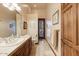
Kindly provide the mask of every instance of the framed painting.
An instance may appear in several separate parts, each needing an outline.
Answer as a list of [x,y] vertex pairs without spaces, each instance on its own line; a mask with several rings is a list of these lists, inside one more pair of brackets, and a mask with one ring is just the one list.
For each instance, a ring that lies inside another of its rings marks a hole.
[[27,22],[24,21],[23,25],[23,29],[27,29]]
[[59,10],[58,10],[53,14],[52,18],[52,22],[54,26],[55,25],[59,23]]

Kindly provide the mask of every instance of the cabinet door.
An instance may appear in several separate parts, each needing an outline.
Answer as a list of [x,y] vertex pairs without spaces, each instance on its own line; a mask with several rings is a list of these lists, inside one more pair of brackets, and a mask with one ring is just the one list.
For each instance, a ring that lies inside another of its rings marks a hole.
[[29,41],[27,40],[25,44],[24,50],[25,48],[24,55],[24,56],[28,56],[29,54]]
[[19,47],[13,52],[12,51],[12,56],[23,56],[24,54],[24,45],[23,45]]
[[8,55],[15,56],[29,56],[31,52],[32,46],[32,39],[30,38],[28,39],[22,44],[18,47],[10,54]]
[[62,16],[61,14],[62,20],[61,19],[62,22],[61,23],[62,27],[61,25],[62,33],[62,52],[61,50],[62,54],[62,55],[67,56],[72,56],[75,55],[73,56],[77,55],[78,51],[77,49],[76,51],[77,43],[77,39],[78,41],[77,36],[77,31],[78,33],[77,28],[77,4],[67,4],[66,5],[63,9],[63,7],[65,4],[62,4]]

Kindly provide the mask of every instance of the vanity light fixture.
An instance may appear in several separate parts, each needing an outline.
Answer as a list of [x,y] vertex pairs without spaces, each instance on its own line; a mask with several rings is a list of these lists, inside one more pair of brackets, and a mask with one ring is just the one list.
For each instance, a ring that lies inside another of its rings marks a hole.
[[12,11],[14,10],[14,8],[10,3],[8,4],[9,3],[5,3],[2,5]]
[[12,11],[14,10],[18,11],[21,11],[21,8],[17,5],[19,4],[13,3],[3,3],[3,6],[7,8]]
[[13,3],[12,5],[14,6],[17,11],[21,11],[21,8],[17,5],[19,4]]

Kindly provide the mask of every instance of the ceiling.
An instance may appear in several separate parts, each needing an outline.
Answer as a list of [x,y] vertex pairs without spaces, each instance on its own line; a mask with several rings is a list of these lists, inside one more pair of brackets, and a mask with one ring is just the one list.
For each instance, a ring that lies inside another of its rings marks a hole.
[[42,9],[40,10],[45,9],[46,9],[47,5],[47,3],[20,3],[19,5],[21,8],[24,14],[25,13],[29,13],[34,9]]
[[[33,9],[45,9],[47,5],[47,3],[23,3],[19,5],[22,7],[24,6],[22,5],[29,5],[27,6]],[[33,6],[36,5],[36,7]],[[25,6],[25,8],[26,8],[26,7]]]
[[[21,8],[23,13],[32,13],[32,11],[36,9],[36,10],[40,9],[40,10],[44,9],[42,10],[46,9],[46,8],[48,4],[49,3],[18,3],[18,4]],[[4,8],[7,10],[9,10],[7,8],[3,7]],[[0,4],[1,7],[3,5],[1,4]],[[26,5],[28,6],[25,6]],[[34,8],[34,6],[35,6],[35,7]]]

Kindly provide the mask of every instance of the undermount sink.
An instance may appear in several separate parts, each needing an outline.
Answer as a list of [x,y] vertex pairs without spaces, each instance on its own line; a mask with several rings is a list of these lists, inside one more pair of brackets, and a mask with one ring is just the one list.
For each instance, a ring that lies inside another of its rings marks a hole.
[[4,42],[0,43],[0,47],[8,47],[15,46],[15,45],[20,43],[23,39],[21,38],[15,38],[15,40],[11,42],[8,43]]
[[24,35],[26,36],[20,36],[19,38],[15,37],[17,38],[11,37],[13,38],[4,38],[6,39],[3,38],[1,42],[0,40],[0,47],[11,47],[16,45],[23,41],[24,39],[29,37],[29,35]]

